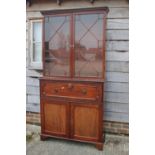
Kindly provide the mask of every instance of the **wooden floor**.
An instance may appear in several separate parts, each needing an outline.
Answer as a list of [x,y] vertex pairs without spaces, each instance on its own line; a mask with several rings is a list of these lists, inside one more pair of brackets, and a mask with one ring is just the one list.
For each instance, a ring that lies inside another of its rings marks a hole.
[[27,125],[27,134],[30,134],[30,132],[32,136],[27,141],[27,150],[26,154],[29,155],[128,155],[129,153],[129,138],[126,136],[122,136],[106,134],[106,139],[103,151],[98,151],[95,147],[94,145],[83,143],[67,141],[63,140],[53,139],[49,139],[45,141],[40,141],[39,132],[40,134],[40,127],[32,125]]

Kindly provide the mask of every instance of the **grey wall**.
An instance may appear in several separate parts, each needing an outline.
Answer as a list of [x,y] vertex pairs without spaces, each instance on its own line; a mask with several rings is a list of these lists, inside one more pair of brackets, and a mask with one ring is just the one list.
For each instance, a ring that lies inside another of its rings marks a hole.
[[[33,4],[31,7],[27,8],[27,18],[28,19],[34,17],[41,17],[40,10],[65,9],[72,8],[88,7],[105,6],[109,7],[110,11],[107,18],[107,28],[106,51],[106,72],[105,95],[105,110],[104,108],[105,114],[104,119],[106,120],[122,122],[128,122],[129,108],[129,38],[128,40],[129,34],[129,13],[128,2],[125,0],[96,0],[93,5],[88,2],[90,1],[69,1],[63,2],[62,6],[58,6],[55,2],[51,2],[47,4]],[[28,44],[29,38],[28,34],[29,32],[29,24],[27,20],[27,49],[26,48],[27,54],[27,84],[26,82],[27,90],[27,103],[26,107],[27,111],[36,112],[40,112],[39,88],[39,82],[38,78],[42,76],[42,72],[40,71],[29,69],[28,65],[29,57],[29,42]]]

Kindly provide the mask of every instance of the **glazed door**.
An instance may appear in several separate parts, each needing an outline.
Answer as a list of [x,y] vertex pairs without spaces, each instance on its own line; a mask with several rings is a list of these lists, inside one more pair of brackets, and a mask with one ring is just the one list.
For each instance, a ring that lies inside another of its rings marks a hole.
[[100,122],[99,118],[100,119],[99,115],[100,113],[98,105],[82,104],[78,104],[74,103],[72,104],[71,105],[71,138],[76,139],[90,141],[99,141],[100,139],[100,134],[102,131],[101,132]]
[[70,52],[71,48],[70,43],[71,39],[70,34],[70,29],[71,31],[70,24],[71,16],[69,15],[57,15],[53,16],[47,16],[45,17],[44,26],[45,32],[44,37],[45,45],[44,43],[45,55],[44,54],[45,67],[44,65],[45,71],[44,69],[45,76],[58,76],[69,77],[70,75]]
[[50,134],[56,136],[68,137],[69,129],[68,121],[69,119],[69,104],[65,102],[59,101],[52,101],[44,100],[43,103],[43,120],[44,118],[43,125],[43,132],[46,134]]
[[68,77],[85,78],[87,77],[92,78],[104,78],[105,64],[105,24],[106,15],[104,11],[102,12],[93,11],[91,12],[76,13],[72,13],[57,15],[49,15],[45,16],[44,21],[44,76],[64,77]]
[[104,57],[105,59],[104,50],[104,40],[105,42],[104,29],[105,29],[104,22],[105,15],[102,13],[91,13],[87,14],[76,14],[75,17],[75,50],[75,77],[92,77],[101,78],[105,75],[103,75],[104,71]]

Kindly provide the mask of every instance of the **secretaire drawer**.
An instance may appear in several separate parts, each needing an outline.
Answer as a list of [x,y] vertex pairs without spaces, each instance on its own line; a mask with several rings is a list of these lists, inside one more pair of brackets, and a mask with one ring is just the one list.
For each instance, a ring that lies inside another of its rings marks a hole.
[[99,100],[100,100],[101,96],[102,88],[100,85],[96,85],[88,83],[72,82],[65,82],[47,81],[43,81],[41,87],[41,96],[61,97],[65,97],[81,99]]

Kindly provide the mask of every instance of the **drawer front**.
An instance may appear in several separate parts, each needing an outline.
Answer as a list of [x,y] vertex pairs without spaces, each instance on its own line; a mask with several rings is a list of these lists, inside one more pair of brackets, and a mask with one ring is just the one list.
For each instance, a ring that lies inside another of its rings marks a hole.
[[98,100],[100,99],[102,95],[101,96],[102,89],[101,85],[97,85],[85,83],[81,83],[67,82],[44,82],[44,84],[42,86],[42,90],[41,95],[44,96],[62,97],[67,97],[71,98],[84,99],[95,100],[93,101]]

